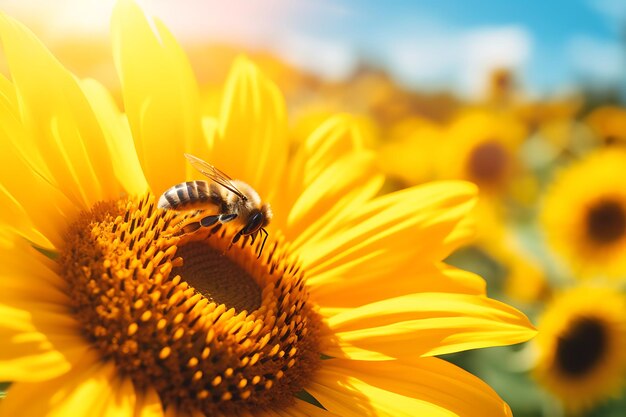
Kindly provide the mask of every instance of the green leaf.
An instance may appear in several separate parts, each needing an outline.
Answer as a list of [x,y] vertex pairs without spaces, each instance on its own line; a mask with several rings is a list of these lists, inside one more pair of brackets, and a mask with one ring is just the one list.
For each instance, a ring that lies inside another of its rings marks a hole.
[[32,244],[33,248],[34,248],[42,254],[52,260],[56,260],[60,254],[56,251],[48,249]]
[[0,400],[6,397],[7,392],[11,384],[10,382],[0,382]]
[[295,397],[310,404],[327,411],[327,410],[314,396],[304,389],[296,393]]

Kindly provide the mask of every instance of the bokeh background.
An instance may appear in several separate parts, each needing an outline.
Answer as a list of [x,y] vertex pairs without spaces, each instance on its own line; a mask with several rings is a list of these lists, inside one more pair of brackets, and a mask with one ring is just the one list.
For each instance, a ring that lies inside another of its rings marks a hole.
[[[270,54],[284,63],[329,81],[347,80],[365,66],[384,70],[404,87],[426,91],[450,91],[473,99],[485,89],[486,74],[499,67],[513,69],[523,84],[525,93],[540,96],[588,88],[623,91],[625,74],[623,48],[626,6],[622,0],[555,0],[544,4],[537,2],[502,2],[495,0],[479,0],[469,5],[457,0],[390,1],[383,5],[373,0],[236,0],[225,2],[214,0],[144,0],[139,2],[147,12],[160,17],[181,41],[191,49],[195,47],[228,47]],[[55,51],[69,53],[70,45],[85,47],[83,62],[71,62],[78,70],[96,70],[94,41],[107,39],[110,11],[114,0],[62,0],[54,2],[31,0],[2,0],[0,4],[3,10],[25,22]]]
[[[426,0],[381,2],[370,0],[148,0],[138,1],[149,14],[161,18],[185,48],[201,87],[205,114],[217,114],[222,85],[235,56],[246,53],[279,86],[287,101],[294,145],[330,114],[350,113],[358,122],[366,144],[378,153],[380,169],[387,174],[386,192],[438,179],[466,179],[480,187],[480,198],[471,221],[478,229],[475,243],[454,254],[448,262],[482,274],[488,282],[489,295],[523,309],[540,331],[535,343],[469,352],[446,357],[488,381],[511,406],[516,416],[554,417],[573,415],[626,416],[623,380],[626,373],[626,303],[623,283],[626,276],[626,8],[625,0],[562,0],[531,2]],[[122,105],[109,40],[109,20],[114,0],[70,0],[58,1],[0,0],[0,9],[26,23],[68,69],[81,77],[95,78],[109,87]]]

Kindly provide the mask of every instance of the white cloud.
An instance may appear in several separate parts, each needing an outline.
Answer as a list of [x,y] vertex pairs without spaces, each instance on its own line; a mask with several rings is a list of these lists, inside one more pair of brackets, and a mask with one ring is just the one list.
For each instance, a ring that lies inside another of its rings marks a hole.
[[390,40],[387,57],[390,66],[400,78],[411,84],[418,84],[423,87],[430,84],[438,88],[442,86],[452,86],[469,95],[474,95],[482,91],[487,76],[494,68],[505,67],[515,69],[523,67],[530,57],[532,46],[532,39],[528,31],[521,26],[484,27],[467,31],[459,31],[452,28],[442,26],[435,29],[431,27],[427,33],[418,33],[410,37],[403,36],[404,40],[397,42]]
[[456,38],[452,36],[440,35],[435,36],[430,35],[407,39],[401,39],[397,41],[391,41],[386,50],[386,58],[390,66],[397,75],[408,82],[437,83],[448,78],[453,75],[453,68],[460,54],[460,45],[456,42]]
[[331,80],[340,80],[349,76],[354,70],[357,64],[357,58],[355,50],[348,43],[329,39],[324,39],[317,37],[298,35],[294,34],[280,40],[272,45],[271,49],[286,61],[295,66],[314,73]]
[[569,44],[567,50],[572,67],[577,75],[590,79],[597,83],[601,83],[614,84],[624,80],[624,76],[626,69],[623,46],[619,42],[606,41],[587,36],[582,35],[572,39]]
[[196,40],[198,39],[229,42],[236,42],[243,46],[269,50],[293,65],[331,79],[339,79],[349,75],[356,65],[356,52],[346,41],[325,37],[319,34],[309,35],[305,26],[335,19],[343,19],[351,15],[352,11],[329,0],[188,0],[176,3],[173,8],[171,0],[152,0],[154,8],[149,10],[151,14],[162,17],[168,26],[180,40]]
[[186,0],[174,2],[170,0],[150,0],[149,5],[145,8],[149,14],[159,17],[179,39],[186,41],[200,39],[227,42],[237,42],[249,46],[255,46],[265,44],[280,35],[287,25],[295,11],[288,0]]

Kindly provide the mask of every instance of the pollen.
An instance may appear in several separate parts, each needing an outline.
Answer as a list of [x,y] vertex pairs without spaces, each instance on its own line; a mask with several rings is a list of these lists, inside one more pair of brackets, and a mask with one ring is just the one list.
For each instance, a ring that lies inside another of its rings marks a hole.
[[175,231],[193,215],[157,209],[152,195],[140,198],[97,204],[70,226],[59,259],[61,274],[67,281],[74,314],[81,324],[84,335],[101,353],[103,360],[114,360],[121,373],[130,376],[138,389],[152,387],[157,391],[164,405],[188,413],[200,412],[209,415],[256,410],[269,406],[291,403],[318,366],[320,356],[319,339],[321,319],[309,301],[302,268],[281,241],[268,242],[261,257],[257,257],[260,243],[244,239],[231,247],[231,233],[224,227],[201,228],[195,232],[181,235]]

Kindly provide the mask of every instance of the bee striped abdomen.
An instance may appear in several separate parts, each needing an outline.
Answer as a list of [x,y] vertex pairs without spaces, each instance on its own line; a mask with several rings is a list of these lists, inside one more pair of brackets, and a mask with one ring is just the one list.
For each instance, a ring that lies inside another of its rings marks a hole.
[[175,185],[163,193],[160,198],[157,206],[164,209],[182,210],[197,208],[202,208],[208,204],[215,204],[215,198],[210,189],[209,184],[205,181],[189,181]]

